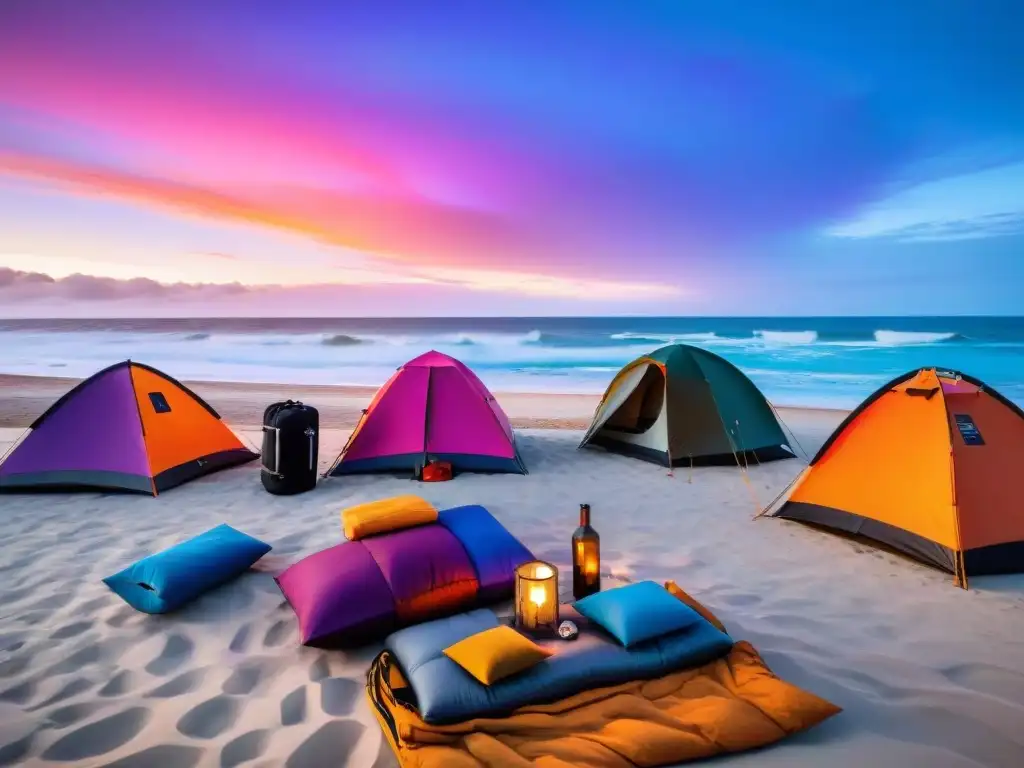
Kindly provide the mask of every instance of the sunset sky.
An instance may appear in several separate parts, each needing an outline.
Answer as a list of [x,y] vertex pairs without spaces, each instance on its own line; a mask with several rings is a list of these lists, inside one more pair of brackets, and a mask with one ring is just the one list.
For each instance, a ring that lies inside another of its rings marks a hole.
[[885,314],[1024,313],[1024,21],[1015,2],[615,2],[373,2],[2,0],[0,4],[0,316],[226,315]]

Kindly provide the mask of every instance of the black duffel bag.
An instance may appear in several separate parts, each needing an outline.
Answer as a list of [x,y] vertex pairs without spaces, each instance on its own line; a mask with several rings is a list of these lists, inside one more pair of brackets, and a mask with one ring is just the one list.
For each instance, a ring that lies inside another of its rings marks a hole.
[[313,489],[317,481],[318,446],[319,438],[319,414],[316,408],[297,401],[289,400],[272,404],[265,409],[263,421],[263,433],[261,481],[267,491],[276,495],[293,495]]

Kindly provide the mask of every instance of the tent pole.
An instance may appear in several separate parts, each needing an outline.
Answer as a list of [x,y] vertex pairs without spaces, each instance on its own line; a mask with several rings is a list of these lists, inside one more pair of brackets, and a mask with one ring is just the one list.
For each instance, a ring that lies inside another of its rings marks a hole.
[[343,448],[326,472],[321,475],[321,479],[325,479],[331,476],[331,474],[344,457],[352,441],[357,433],[363,421],[366,417],[369,409],[363,409],[362,413],[355,426],[351,432]]
[[729,430],[726,426],[725,422],[710,384],[705,377],[704,380],[708,386],[712,401],[726,437],[728,441],[736,463],[742,474],[742,478],[749,491],[756,510],[760,513],[761,507],[755,491],[744,466],[740,462],[735,443]]
[[27,427],[1,456],[0,454],[0,466],[7,458],[24,439],[31,430],[33,428]]
[[422,457],[416,479],[421,479],[427,463],[427,452],[429,440],[429,431],[430,425],[429,421],[431,394],[431,389],[432,367],[427,367],[427,374],[423,436],[423,440]]
[[805,461],[809,461],[809,456],[797,438],[795,433],[782,418],[778,411],[772,403],[766,400],[784,430],[789,432],[797,448],[799,448]]
[[772,499],[767,506],[762,509],[753,519],[755,520],[765,515],[769,509],[770,509],[796,485],[810,467],[808,464],[808,467],[800,473],[783,488],[783,490]]
[[668,410],[669,402],[668,397],[667,374],[667,370],[663,367],[659,365],[658,367],[662,375],[663,383],[663,394],[662,407],[665,417],[666,454],[668,469],[668,476],[674,478],[673,461],[671,443],[670,421],[668,417]]

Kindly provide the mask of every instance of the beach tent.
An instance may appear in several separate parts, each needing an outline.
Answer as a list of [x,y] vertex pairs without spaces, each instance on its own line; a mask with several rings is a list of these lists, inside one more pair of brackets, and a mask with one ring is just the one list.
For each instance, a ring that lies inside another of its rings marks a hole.
[[449,461],[454,471],[507,472],[525,474],[526,470],[516,448],[515,439],[509,420],[487,388],[469,368],[456,359],[435,351],[430,351],[404,364],[377,392],[328,474],[339,475],[369,472],[406,470],[418,476],[428,461]]
[[257,458],[222,421],[215,410],[185,386],[160,371],[136,362],[123,361],[96,373],[70,390],[33,422],[24,437],[0,461],[0,491],[54,490],[84,488],[134,491],[153,495],[205,474]]
[[761,392],[739,369],[715,354],[690,345],[676,344],[663,347],[628,364],[616,374],[597,407],[591,424],[579,447],[595,446],[669,466],[712,464],[742,464],[794,457],[771,406]]
[[957,585],[967,588],[967,576],[1024,571],[1024,413],[1020,408],[978,380],[957,372],[922,369],[906,373],[883,386],[854,410],[828,439],[783,499],[764,511],[772,516],[807,522],[865,537],[954,574]]

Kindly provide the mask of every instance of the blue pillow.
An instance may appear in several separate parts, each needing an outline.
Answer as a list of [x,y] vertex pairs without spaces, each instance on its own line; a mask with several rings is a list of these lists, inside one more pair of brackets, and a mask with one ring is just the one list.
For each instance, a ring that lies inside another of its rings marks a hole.
[[106,585],[135,609],[150,614],[164,613],[175,610],[205,592],[229,580],[244,571],[271,550],[271,546],[237,530],[225,523],[195,537],[140,560],[121,571],[103,580]]
[[574,603],[573,607],[582,615],[599,625],[612,635],[627,649],[646,641],[688,628],[704,620],[698,613],[672,595],[662,586],[652,581],[643,581],[591,595]]

